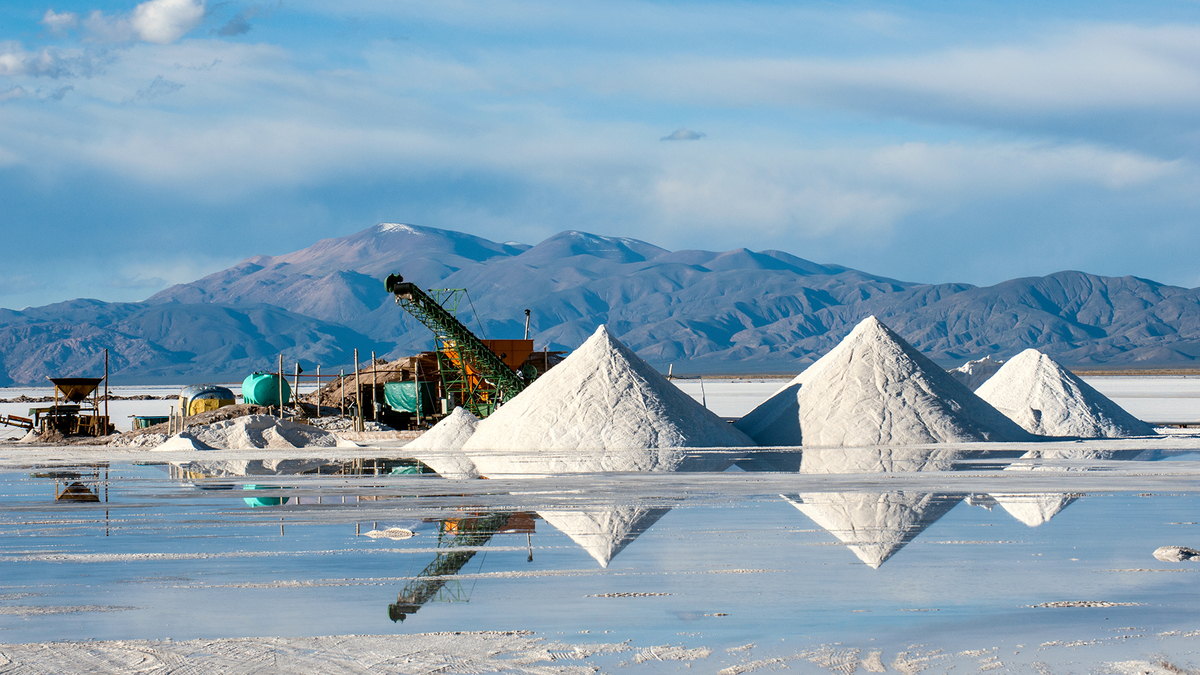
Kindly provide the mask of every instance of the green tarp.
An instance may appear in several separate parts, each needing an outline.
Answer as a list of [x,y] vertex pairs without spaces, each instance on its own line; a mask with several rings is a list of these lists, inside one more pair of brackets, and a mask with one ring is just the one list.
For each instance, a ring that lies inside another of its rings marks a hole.
[[434,382],[425,382],[408,381],[387,383],[384,386],[384,397],[387,404],[393,411],[413,413],[420,415],[426,415],[433,414],[435,410],[433,401],[434,389]]

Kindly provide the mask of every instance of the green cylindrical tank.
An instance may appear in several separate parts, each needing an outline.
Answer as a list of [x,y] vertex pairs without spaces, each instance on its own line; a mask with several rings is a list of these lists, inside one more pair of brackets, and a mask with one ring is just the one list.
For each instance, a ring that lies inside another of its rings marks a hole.
[[291,388],[286,380],[275,373],[255,372],[247,377],[242,384],[242,394],[244,403],[253,405],[276,406],[280,405],[280,390],[282,387],[282,401],[285,406],[290,402]]

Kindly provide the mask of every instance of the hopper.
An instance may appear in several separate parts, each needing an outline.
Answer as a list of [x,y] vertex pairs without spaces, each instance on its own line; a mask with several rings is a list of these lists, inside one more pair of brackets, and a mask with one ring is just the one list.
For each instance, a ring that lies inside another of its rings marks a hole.
[[56,387],[66,399],[72,403],[78,403],[89,397],[104,378],[85,378],[79,377],[63,378],[48,378]]

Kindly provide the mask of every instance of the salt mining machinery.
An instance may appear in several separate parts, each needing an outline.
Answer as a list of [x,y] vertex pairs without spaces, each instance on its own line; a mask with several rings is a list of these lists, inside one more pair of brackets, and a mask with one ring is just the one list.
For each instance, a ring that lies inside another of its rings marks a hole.
[[385,280],[385,290],[395,296],[396,303],[434,332],[439,371],[444,390],[454,401],[480,418],[486,417],[500,405],[520,393],[537,375],[537,369],[525,362],[533,351],[532,340],[481,340],[456,318],[457,299],[466,292],[462,289],[445,289],[424,291],[398,274],[391,274]]

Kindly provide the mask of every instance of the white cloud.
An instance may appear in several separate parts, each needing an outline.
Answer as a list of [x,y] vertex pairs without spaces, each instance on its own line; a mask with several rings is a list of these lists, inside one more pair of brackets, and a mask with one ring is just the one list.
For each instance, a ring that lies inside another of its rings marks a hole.
[[57,50],[46,48],[36,52],[28,52],[19,44],[15,42],[2,42],[0,46],[0,76],[43,76],[55,78],[70,74],[69,68]]
[[[0,104],[8,100],[12,100],[22,98],[28,94],[25,89],[19,86],[15,86],[0,92]],[[4,151],[0,148],[0,155]]]
[[73,12],[56,12],[52,9],[47,9],[41,23],[46,26],[50,33],[56,35],[64,35],[70,30],[76,28],[79,24],[79,18],[77,14]]
[[205,7],[203,0],[149,0],[138,5],[133,12],[131,23],[138,36],[145,41],[160,44],[172,43],[200,24],[204,17]]
[[135,40],[158,44],[169,44],[177,41],[203,21],[205,14],[205,0],[149,0],[136,6],[131,15],[106,15],[98,10],[92,11],[83,22],[83,26],[89,33],[92,40],[104,42],[121,42]]

